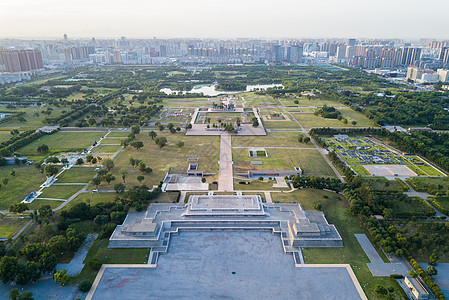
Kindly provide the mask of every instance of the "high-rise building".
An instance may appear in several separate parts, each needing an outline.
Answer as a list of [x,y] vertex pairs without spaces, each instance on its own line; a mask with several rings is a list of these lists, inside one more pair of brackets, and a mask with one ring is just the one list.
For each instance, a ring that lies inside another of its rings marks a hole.
[[5,71],[11,73],[25,72],[34,70],[43,69],[43,64],[42,53],[38,50],[2,50],[0,54],[2,57],[3,64],[5,65]]
[[438,76],[438,80],[442,82],[449,82],[449,70],[445,69],[438,69],[437,72]]
[[354,47],[356,44],[356,39],[349,39],[348,42],[349,46],[350,46]]
[[296,64],[301,62],[302,61],[303,53],[303,46],[301,45],[292,45],[287,48],[287,60],[291,63]]

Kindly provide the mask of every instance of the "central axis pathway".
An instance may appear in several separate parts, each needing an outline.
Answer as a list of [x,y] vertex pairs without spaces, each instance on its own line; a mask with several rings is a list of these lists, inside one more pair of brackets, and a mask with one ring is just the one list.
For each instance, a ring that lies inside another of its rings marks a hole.
[[233,173],[232,150],[231,144],[232,136],[229,134],[225,133],[221,135],[220,150],[219,173],[218,187],[218,191],[233,191]]

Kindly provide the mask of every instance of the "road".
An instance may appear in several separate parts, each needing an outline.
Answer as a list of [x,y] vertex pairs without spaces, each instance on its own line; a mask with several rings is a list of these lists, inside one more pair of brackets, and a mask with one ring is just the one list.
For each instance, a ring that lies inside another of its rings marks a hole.
[[233,169],[232,154],[231,139],[231,135],[227,133],[221,134],[220,150],[219,173],[218,187],[218,191],[233,191]]

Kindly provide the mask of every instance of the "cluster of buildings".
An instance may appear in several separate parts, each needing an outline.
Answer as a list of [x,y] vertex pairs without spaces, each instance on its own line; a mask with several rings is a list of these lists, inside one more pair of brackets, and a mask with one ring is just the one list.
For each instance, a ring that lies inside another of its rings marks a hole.
[[415,82],[420,83],[449,82],[449,70],[447,69],[437,69],[436,73],[432,69],[428,69],[420,68],[417,66],[411,66],[407,68],[407,72],[406,77],[408,80],[412,80]]
[[22,50],[16,50],[0,49],[0,71],[8,73],[20,73],[33,71],[43,69],[44,67],[42,55],[41,51],[32,49]]

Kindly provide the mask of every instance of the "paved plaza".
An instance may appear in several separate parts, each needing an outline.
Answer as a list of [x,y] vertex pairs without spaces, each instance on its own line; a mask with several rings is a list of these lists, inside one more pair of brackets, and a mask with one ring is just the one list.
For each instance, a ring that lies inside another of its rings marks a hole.
[[92,289],[87,299],[116,299],[209,299],[213,298],[248,299],[342,299],[342,295],[347,299],[366,299],[351,269],[346,265],[315,265],[296,267],[290,254],[285,254],[279,237],[268,232],[241,231],[183,232],[173,237],[168,253],[160,256],[157,268],[134,267],[105,268],[97,287]]
[[404,165],[364,165],[364,167],[371,175],[376,176],[416,176],[418,175],[406,166]]
[[230,134],[224,134],[221,136],[220,149],[219,174],[218,189],[220,191],[233,191],[233,166],[232,157],[231,138],[232,138]]

